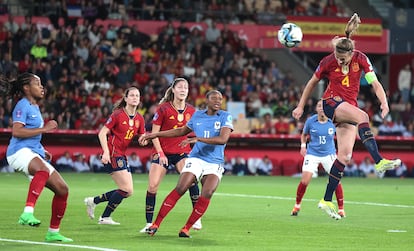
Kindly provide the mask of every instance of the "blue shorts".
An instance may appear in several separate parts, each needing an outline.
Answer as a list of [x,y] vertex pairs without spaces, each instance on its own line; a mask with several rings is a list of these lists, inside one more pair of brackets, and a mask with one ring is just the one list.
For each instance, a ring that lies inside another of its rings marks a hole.
[[111,159],[111,163],[104,164],[104,170],[109,174],[116,171],[126,170],[129,172],[131,172],[126,159],[124,156],[120,156],[118,157],[112,157]]
[[336,97],[332,97],[325,99],[323,99],[323,108],[325,115],[333,121],[335,110],[342,102],[344,102],[342,98],[338,96],[334,96]]
[[[170,165],[174,165],[175,166],[179,161],[188,157],[188,154],[186,153],[182,153],[180,154],[172,154],[166,155],[166,156],[168,160],[169,165],[167,165],[163,165],[164,168],[167,169],[168,169],[169,166]],[[152,155],[152,163],[159,164],[159,157],[158,153],[156,153]]]

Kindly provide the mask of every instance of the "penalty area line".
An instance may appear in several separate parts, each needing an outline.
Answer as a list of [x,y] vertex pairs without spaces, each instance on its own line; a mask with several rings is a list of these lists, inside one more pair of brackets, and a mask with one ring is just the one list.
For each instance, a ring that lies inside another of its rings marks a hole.
[[[272,196],[256,195],[239,194],[221,193],[215,193],[215,195],[223,196],[236,197],[252,198],[263,199],[267,199],[286,200],[295,200],[295,198],[289,197]],[[389,204],[385,203],[364,202],[349,201],[345,200],[346,204],[364,205],[377,206],[388,207],[409,208],[414,208],[414,206],[410,205]],[[303,201],[313,201],[318,202],[319,200],[312,199],[308,199],[304,198]]]
[[8,239],[0,238],[0,242],[8,242],[17,243],[32,244],[37,245],[54,246],[67,247],[72,248],[83,249],[87,249],[103,251],[124,251],[122,250],[114,249],[97,247],[91,246],[80,245],[68,244],[50,243],[44,242],[37,242],[33,241],[21,240]]

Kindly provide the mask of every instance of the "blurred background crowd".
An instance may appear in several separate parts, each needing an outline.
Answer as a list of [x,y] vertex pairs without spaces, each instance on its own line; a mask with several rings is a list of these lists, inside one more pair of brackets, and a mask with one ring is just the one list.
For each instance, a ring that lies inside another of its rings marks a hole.
[[[100,129],[111,111],[112,104],[122,96],[125,88],[134,85],[140,87],[142,99],[139,109],[146,119],[147,130],[150,130],[152,117],[158,103],[169,84],[176,76],[185,76],[190,82],[189,102],[199,109],[203,107],[204,94],[211,89],[219,89],[224,95],[226,100],[223,109],[229,101],[240,101],[246,104],[245,116],[256,121],[249,128],[250,133],[298,134],[307,116],[313,113],[317,99],[310,99],[306,106],[303,121],[297,122],[291,118],[291,111],[295,106],[305,83],[296,83],[294,70],[282,71],[277,64],[258,49],[248,47],[244,39],[228,28],[226,24],[245,23],[282,23],[286,15],[349,16],[345,6],[332,0],[315,0],[299,1],[291,0],[269,1],[213,1],[124,0],[76,1],[39,0],[35,1],[23,1],[22,8],[30,8],[30,15],[25,16],[24,22],[16,23],[7,1],[0,1],[0,15],[7,15],[7,21],[0,24],[0,72],[11,79],[21,72],[29,71],[39,75],[48,92],[41,108],[45,120],[56,119],[60,129]],[[401,72],[401,88],[393,94],[388,93],[391,113],[385,120],[380,119],[378,101],[370,88],[361,77],[361,91],[359,104],[370,116],[378,134],[412,136],[414,132],[414,91],[412,87],[412,67],[408,65]],[[158,36],[150,36],[142,32],[137,24],[129,24],[131,19],[166,21],[166,25],[159,30]],[[11,127],[12,101],[0,96],[0,128]],[[122,19],[120,27],[110,24],[106,27],[94,23],[98,19]],[[49,16],[51,25],[42,27],[32,21],[32,16]],[[187,27],[185,22],[206,22],[208,28],[204,29],[200,26]],[[76,15],[83,16],[83,22],[78,25]],[[141,50],[138,60],[136,52],[137,47]],[[216,28],[217,23],[223,24],[221,29]],[[64,23],[58,23],[63,17]]]

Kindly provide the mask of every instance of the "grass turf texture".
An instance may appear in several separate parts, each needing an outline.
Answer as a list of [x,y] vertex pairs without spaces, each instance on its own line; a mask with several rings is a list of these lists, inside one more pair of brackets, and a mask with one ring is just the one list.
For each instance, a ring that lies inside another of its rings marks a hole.
[[[93,247],[121,250],[238,250],[411,250],[414,244],[414,201],[413,197],[414,179],[377,179],[343,178],[346,218],[336,222],[316,207],[318,202],[322,198],[326,185],[326,177],[313,179],[307,191],[298,217],[290,216],[299,179],[287,177],[264,177],[252,176],[246,177],[224,176],[220,185],[210,204],[209,208],[203,218],[203,229],[199,231],[191,231],[192,239],[178,239],[178,233],[190,214],[191,206],[188,194],[184,195],[164,221],[156,235],[152,237],[137,232],[145,225],[144,206],[147,182],[147,175],[134,175],[135,194],[124,201],[112,215],[113,219],[122,224],[118,226],[98,225],[97,220],[91,220],[87,217],[83,199],[87,196],[93,196],[109,190],[115,187],[110,177],[104,174],[82,174],[62,173],[70,188],[70,192],[67,211],[61,226],[61,234],[74,239],[74,247],[62,245],[58,246],[42,245],[49,223],[52,193],[46,188],[36,205],[35,216],[43,222],[38,228],[17,225],[17,220],[23,209],[29,182],[23,174],[1,174],[0,175],[0,192],[1,202],[0,213],[3,222],[0,226],[0,250],[78,250]],[[167,193],[176,185],[178,175],[166,175],[158,192],[156,212]],[[95,213],[96,219],[102,213],[106,204],[97,205]],[[5,239],[39,242],[35,244],[5,241]]]

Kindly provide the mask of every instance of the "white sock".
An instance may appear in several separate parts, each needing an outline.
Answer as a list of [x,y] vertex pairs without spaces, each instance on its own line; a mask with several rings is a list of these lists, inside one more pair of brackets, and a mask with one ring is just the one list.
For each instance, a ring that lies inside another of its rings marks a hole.
[[24,213],[34,213],[34,208],[31,206],[26,206],[24,209]]

